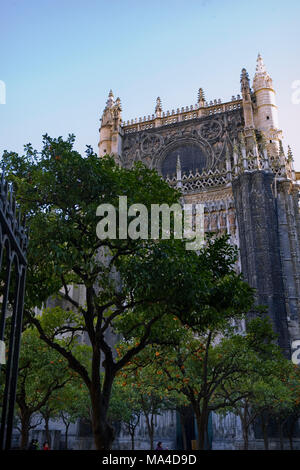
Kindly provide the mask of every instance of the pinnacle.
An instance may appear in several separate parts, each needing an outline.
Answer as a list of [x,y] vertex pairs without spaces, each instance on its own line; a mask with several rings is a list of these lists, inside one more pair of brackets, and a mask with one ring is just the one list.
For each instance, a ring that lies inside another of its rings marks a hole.
[[293,155],[290,145],[288,145],[288,155],[287,153],[288,160],[293,161]]
[[246,90],[250,88],[249,81],[249,76],[246,69],[244,67],[241,72],[241,76],[240,80],[241,84],[241,91]]
[[107,101],[106,106],[107,107],[109,108],[113,106],[114,102],[114,96],[112,90],[110,90]]
[[245,79],[249,80],[249,76],[247,71],[246,68],[243,68],[241,71],[241,82],[244,78],[245,81]]
[[155,112],[158,113],[156,112],[161,112],[162,110],[162,105],[160,97],[157,97],[156,102]]
[[203,101],[205,101],[205,97],[204,93],[203,88],[199,88],[198,95],[198,102]]
[[262,73],[266,72],[266,70],[264,62],[262,57],[260,53],[258,53],[257,59],[256,72],[258,73]]

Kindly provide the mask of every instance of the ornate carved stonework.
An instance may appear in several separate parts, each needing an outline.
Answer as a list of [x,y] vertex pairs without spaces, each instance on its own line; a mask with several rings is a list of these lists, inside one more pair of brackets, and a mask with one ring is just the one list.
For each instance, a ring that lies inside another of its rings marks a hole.
[[[130,167],[136,161],[141,161],[146,164],[149,168],[155,168],[162,173],[162,166],[164,161],[170,153],[176,154],[176,149],[181,149],[187,146],[197,147],[205,160],[205,167],[199,165],[199,169],[203,170],[214,169],[223,169],[225,166],[225,157],[226,145],[233,146],[233,141],[238,138],[238,134],[242,129],[242,109],[237,109],[232,111],[176,123],[149,129],[124,135],[122,149],[121,161],[123,166]],[[174,155],[174,175],[176,171],[176,159]]]
[[231,187],[223,188],[225,187],[219,189],[217,188],[203,192],[200,192],[196,194],[187,194],[183,197],[186,203],[211,203],[220,204],[221,202],[228,203],[233,202],[233,195]]

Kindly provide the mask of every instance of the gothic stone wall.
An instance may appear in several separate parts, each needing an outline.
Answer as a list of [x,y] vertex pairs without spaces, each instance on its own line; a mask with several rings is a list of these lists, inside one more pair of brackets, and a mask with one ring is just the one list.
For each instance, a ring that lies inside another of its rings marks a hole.
[[274,194],[274,174],[261,171],[241,174],[232,184],[238,221],[242,271],[245,278],[256,291],[256,303],[268,306],[268,314],[272,320],[274,328],[279,336],[279,343],[286,355],[290,358],[290,344],[289,340],[282,268],[280,253],[280,244],[278,228],[277,203]]
[[[194,165],[194,171],[197,167],[197,163],[188,154],[185,149],[190,148],[197,160],[197,148],[199,153],[199,170],[204,168],[208,169],[223,168],[225,164],[225,158],[226,144],[232,145],[233,140],[238,138],[238,133],[243,129],[243,118],[241,109],[235,110],[162,126],[142,131],[125,134],[123,138],[122,147],[121,164],[126,167],[130,167],[136,161],[141,161],[150,168],[155,168],[162,174],[164,162],[168,159],[174,159],[174,174],[176,166],[176,156],[179,151],[181,157],[189,164]],[[167,169],[172,170],[172,166],[170,162]]]

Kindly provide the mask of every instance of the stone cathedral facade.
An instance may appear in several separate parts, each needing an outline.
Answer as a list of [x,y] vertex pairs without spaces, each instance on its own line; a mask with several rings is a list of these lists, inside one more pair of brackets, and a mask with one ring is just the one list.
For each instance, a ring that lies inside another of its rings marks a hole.
[[[248,283],[256,289],[257,302],[267,306],[275,330],[279,336],[279,343],[287,357],[291,357],[297,340],[300,340],[300,225],[299,206],[300,174],[294,171],[292,153],[289,146],[286,153],[281,142],[283,137],[278,122],[278,113],[272,79],[266,69],[262,57],[258,55],[255,75],[251,87],[247,70],[242,69],[240,79],[241,95],[233,96],[230,101],[224,102],[220,100],[206,101],[203,90],[199,88],[197,104],[164,112],[161,99],[157,98],[154,114],[124,122],[121,116],[121,101],[110,92],[101,120],[99,147],[99,155],[112,154],[120,165],[129,168],[135,161],[141,161],[150,168],[155,168],[170,185],[180,189],[186,203],[205,203],[205,231],[230,233],[231,242],[238,246],[240,255],[239,267]],[[217,428],[223,427],[219,421]]]
[[[238,246],[240,255],[238,267],[250,285],[256,289],[258,303],[266,305],[281,346],[288,358],[295,352],[296,342],[300,340],[300,223],[299,208],[300,172],[294,172],[291,148],[284,152],[272,80],[259,54],[252,88],[246,69],[242,70],[240,80],[241,94],[224,103],[220,100],[206,101],[203,90],[199,89],[197,104],[183,108],[169,111],[163,111],[161,99],[157,98],[154,114],[124,122],[121,116],[121,101],[110,92],[101,120],[99,147],[99,155],[112,154],[120,165],[130,168],[134,162],[141,161],[151,168],[155,168],[170,185],[180,189],[187,203],[205,203],[205,231],[228,233],[232,243]],[[231,413],[224,417],[212,415],[212,448],[239,449],[242,445],[242,433],[239,419]],[[170,449],[178,449],[178,418],[173,410],[155,417],[155,439],[160,440]],[[90,431],[79,422],[70,429],[70,446],[76,449],[93,449],[93,439]],[[146,421],[142,418],[136,433],[136,449],[149,448]],[[64,428],[62,422],[54,422],[51,429],[53,443],[59,445]],[[118,448],[130,449],[130,437],[121,430],[114,446]],[[250,448],[263,448],[252,429],[250,436]],[[42,439],[43,429],[39,426],[32,436]],[[78,289],[78,302],[81,295]],[[276,446],[275,440],[270,447]],[[296,446],[300,448],[299,439]]]

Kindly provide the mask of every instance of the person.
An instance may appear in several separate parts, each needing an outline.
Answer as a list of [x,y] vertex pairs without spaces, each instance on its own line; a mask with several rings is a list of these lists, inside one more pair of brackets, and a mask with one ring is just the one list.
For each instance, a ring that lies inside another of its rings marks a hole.
[[28,450],[37,450],[37,448],[35,444],[35,439],[32,439],[28,447]]
[[162,443],[163,442],[158,442],[156,448],[156,450],[163,450]]
[[43,450],[50,450],[50,447],[48,442],[46,440],[43,445]]
[[29,445],[28,450],[39,450],[39,444],[37,439],[32,439]]

